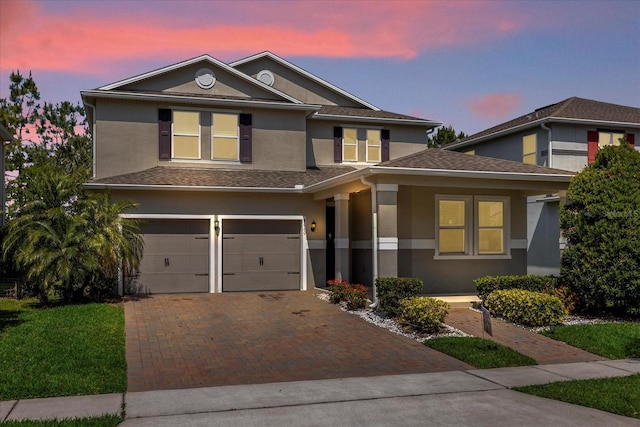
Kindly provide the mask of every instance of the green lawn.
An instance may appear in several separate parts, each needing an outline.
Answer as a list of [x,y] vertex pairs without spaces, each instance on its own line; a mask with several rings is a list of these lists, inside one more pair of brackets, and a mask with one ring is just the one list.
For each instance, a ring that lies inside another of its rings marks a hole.
[[640,323],[636,322],[627,322],[623,323],[607,323],[587,325],[563,325],[556,327],[554,331],[546,331],[542,333],[549,337],[553,338],[595,354],[612,359],[620,359],[640,357]]
[[613,378],[584,380],[580,380],[514,388],[519,391],[538,396],[567,402],[598,409],[630,417],[640,418],[640,373],[630,376]]
[[126,369],[123,307],[105,304],[75,305],[38,309],[36,300],[21,300],[0,299],[0,381],[0,400],[23,399],[27,398],[124,392],[126,388]]
[[18,421],[5,421],[2,425],[6,427],[114,427],[124,420],[121,416],[113,415],[106,415],[101,417],[66,419],[58,421],[59,420],[34,421],[30,420]]
[[480,369],[534,365],[538,364],[535,360],[507,347],[489,340],[476,337],[443,337],[427,340],[423,343],[429,347],[458,359]]

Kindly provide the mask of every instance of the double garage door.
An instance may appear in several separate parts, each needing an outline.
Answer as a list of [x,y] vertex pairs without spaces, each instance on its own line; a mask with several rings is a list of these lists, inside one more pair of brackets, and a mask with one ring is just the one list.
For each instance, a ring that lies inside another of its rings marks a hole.
[[[224,219],[218,250],[222,250],[222,288],[223,292],[238,291],[295,290],[300,289],[300,220],[248,220]],[[144,230],[145,248],[138,281],[143,291],[154,293],[210,292],[210,264],[209,220],[193,220],[149,220]]]

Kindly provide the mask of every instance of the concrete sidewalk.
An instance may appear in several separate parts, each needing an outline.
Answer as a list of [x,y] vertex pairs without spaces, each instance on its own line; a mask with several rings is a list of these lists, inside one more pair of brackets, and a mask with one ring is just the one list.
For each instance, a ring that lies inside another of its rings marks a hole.
[[121,426],[236,425],[240,426],[371,425],[469,425],[490,426],[501,425],[538,426],[542,425],[569,426],[602,425],[613,426],[640,426],[640,420],[623,417],[601,411],[515,392],[510,387],[582,379],[625,376],[640,372],[640,359],[589,362],[493,369],[307,381],[137,392],[90,396],[81,396],[0,402],[0,421],[27,419],[56,419],[120,414],[124,403],[127,420]]

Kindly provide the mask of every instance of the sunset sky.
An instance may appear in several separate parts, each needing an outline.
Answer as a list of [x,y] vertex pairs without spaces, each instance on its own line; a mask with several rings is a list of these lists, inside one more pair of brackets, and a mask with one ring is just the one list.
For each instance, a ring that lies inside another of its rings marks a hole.
[[456,130],[473,133],[538,108],[574,96],[640,107],[640,2],[626,1],[285,1],[33,1],[4,0],[0,2],[0,98],[7,98],[10,71],[32,72],[44,101],[80,100],[79,90],[90,89],[204,54],[228,62],[268,50],[382,109],[413,115],[453,125]]

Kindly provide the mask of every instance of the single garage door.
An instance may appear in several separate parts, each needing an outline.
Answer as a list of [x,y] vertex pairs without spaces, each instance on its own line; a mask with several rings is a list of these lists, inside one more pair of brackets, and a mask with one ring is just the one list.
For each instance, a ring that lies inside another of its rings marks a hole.
[[137,280],[142,292],[158,293],[209,292],[209,220],[148,220],[144,229],[144,253],[140,268],[140,274]]
[[301,223],[297,220],[238,220],[228,219],[223,221],[223,271],[223,291],[300,290],[300,231]]

